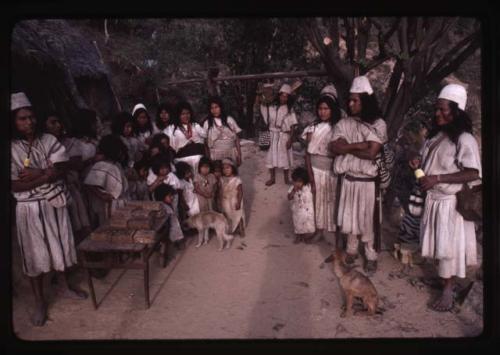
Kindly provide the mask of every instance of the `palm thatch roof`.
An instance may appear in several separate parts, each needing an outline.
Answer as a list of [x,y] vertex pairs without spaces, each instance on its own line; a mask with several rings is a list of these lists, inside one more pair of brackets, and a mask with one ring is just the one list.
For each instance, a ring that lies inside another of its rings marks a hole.
[[31,100],[35,109],[42,113],[51,110],[56,110],[63,116],[63,120],[70,125],[76,112],[80,108],[87,108],[95,110],[100,118],[108,117],[118,110],[118,104],[108,79],[108,70],[101,60],[99,52],[90,39],[81,32],[77,27],[72,25],[65,20],[51,19],[32,19],[19,21],[13,29],[11,45],[11,55],[12,91],[24,91]]
[[98,52],[91,41],[83,36],[78,30],[71,26],[64,20],[34,19],[32,20],[25,20],[17,23],[12,32],[12,54],[22,56],[43,65],[48,63],[67,67],[73,77],[80,77],[99,78],[108,74],[106,67],[101,63]]

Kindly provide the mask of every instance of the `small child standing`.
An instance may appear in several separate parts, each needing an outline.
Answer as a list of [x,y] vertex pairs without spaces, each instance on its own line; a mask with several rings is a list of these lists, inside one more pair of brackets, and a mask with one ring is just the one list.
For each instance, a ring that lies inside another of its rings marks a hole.
[[197,196],[199,203],[200,212],[210,211],[214,210],[214,197],[216,192],[217,182],[217,178],[211,172],[211,161],[206,156],[200,159],[198,167],[198,175],[194,179],[194,190]]
[[238,175],[238,170],[234,161],[230,158],[222,159],[222,176],[220,180],[219,199],[221,203],[222,212],[226,217],[230,225],[229,232],[231,235],[238,229],[241,238],[245,236],[244,232],[245,222],[243,208],[243,198],[242,181]]
[[177,214],[173,208],[174,200],[176,200],[176,190],[170,185],[166,184],[162,184],[155,189],[154,194],[155,200],[163,202],[163,207],[168,217],[169,225],[169,238],[174,244],[177,249],[183,249],[182,242],[184,237],[179,220]]
[[181,220],[188,217],[200,213],[200,209],[199,202],[197,196],[194,191],[193,178],[193,172],[192,168],[188,163],[184,162],[179,162],[175,165],[176,169],[176,173],[180,183],[183,195],[183,198],[180,199],[183,210],[183,215],[181,215]]
[[146,159],[142,159],[139,161],[134,163],[134,175],[129,178],[129,196],[131,200],[151,201],[149,189],[147,183],[147,179],[148,175],[149,165]]
[[314,200],[309,181],[309,176],[307,170],[301,167],[297,167],[292,173],[292,179],[293,183],[288,190],[288,198],[291,202],[291,206],[294,229],[296,236],[294,243],[298,243],[302,241],[307,243],[312,240],[315,232]]

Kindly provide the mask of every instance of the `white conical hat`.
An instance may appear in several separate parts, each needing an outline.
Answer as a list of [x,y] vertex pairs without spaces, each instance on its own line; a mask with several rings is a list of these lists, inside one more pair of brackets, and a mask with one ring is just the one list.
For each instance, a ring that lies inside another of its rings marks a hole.
[[31,103],[26,95],[22,92],[17,92],[19,93],[15,93],[11,94],[11,111],[17,110],[17,109],[25,107],[32,107]]
[[290,85],[286,84],[283,84],[280,89],[279,92],[280,93],[286,93],[290,95],[292,93],[292,89]]
[[320,96],[326,95],[331,96],[335,99],[339,98],[338,97],[337,91],[334,85],[333,84],[329,84],[322,89],[320,93]]
[[464,111],[465,109],[467,98],[467,94],[466,90],[462,85],[456,84],[449,84],[444,87],[439,94],[438,98],[445,99],[457,103],[459,108]]
[[350,89],[350,93],[366,93],[369,95],[373,94],[373,90],[367,77],[365,76],[359,76],[354,78]]
[[133,116],[138,109],[143,109],[147,111],[147,110],[144,104],[140,103],[139,103],[135,105],[132,111],[132,114]]

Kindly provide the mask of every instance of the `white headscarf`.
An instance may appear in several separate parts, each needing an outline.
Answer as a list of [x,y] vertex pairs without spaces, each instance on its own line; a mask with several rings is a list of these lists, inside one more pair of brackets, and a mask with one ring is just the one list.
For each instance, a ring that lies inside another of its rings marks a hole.
[[147,110],[144,104],[140,103],[139,103],[135,105],[132,111],[132,115],[134,115],[136,111],[140,109],[144,109],[146,112]]
[[456,84],[449,84],[444,87],[439,94],[438,98],[445,99],[457,103],[459,108],[464,111],[465,109],[467,98],[467,94],[466,90],[462,85]]
[[338,98],[338,94],[336,89],[334,85],[333,84],[329,84],[322,89],[320,93],[320,96],[325,96],[323,95],[330,96],[336,100]]
[[19,93],[15,93],[11,94],[11,111],[14,111],[20,108],[27,107],[32,107],[31,103],[26,95],[22,92],[17,92]]

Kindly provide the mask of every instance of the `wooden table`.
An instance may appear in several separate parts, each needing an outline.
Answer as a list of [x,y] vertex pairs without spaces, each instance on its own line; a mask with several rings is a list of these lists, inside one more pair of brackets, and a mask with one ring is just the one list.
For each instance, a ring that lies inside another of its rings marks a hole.
[[[96,297],[91,274],[91,269],[97,268],[114,269],[140,269],[144,270],[144,281],[145,301],[146,309],[150,308],[149,283],[149,260],[154,251],[163,243],[165,245],[161,260],[163,269],[166,267],[167,255],[168,231],[168,223],[165,223],[162,228],[157,231],[157,236],[152,244],[132,243],[114,243],[103,241],[92,240],[89,236],[85,239],[77,246],[82,266],[86,269],[89,287],[94,308],[98,308]],[[92,254],[101,254],[98,262],[89,257]],[[129,257],[125,260],[123,260],[125,256]]]

